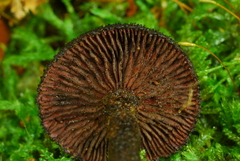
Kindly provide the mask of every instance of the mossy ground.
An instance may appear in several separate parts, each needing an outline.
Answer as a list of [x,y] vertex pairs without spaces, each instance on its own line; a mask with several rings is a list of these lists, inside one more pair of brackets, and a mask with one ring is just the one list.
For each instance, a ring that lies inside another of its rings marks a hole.
[[[0,65],[0,160],[18,161],[23,160],[32,161],[37,160],[60,161],[68,161],[73,160],[70,156],[64,153],[55,143],[51,142],[41,127],[36,102],[37,88],[44,68],[64,44],[81,34],[102,25],[117,23],[132,23],[141,24],[149,28],[153,28],[169,36],[176,41],[189,41],[205,47],[209,49],[219,57],[229,69],[237,86],[240,87],[240,24],[238,20],[224,10],[213,4],[201,3],[197,0],[182,0],[182,2],[191,7],[192,11],[181,9],[177,3],[171,0],[134,0],[138,9],[135,14],[134,8],[129,6],[128,2],[123,0],[118,2],[97,2],[91,1],[79,2],[75,1],[73,5],[69,0],[52,0],[51,3],[45,3],[39,7],[36,14],[30,14],[24,19],[16,25],[11,28],[11,38],[3,60]],[[227,73],[215,58],[205,51],[199,48],[191,47],[182,48],[187,52],[194,66],[200,82],[201,89],[202,109],[195,129],[192,133],[187,144],[177,153],[168,158],[160,160],[166,160],[177,161],[181,160],[192,161],[240,160],[240,102],[239,97]],[[240,4],[239,0],[230,0],[228,1],[236,10],[240,11]],[[224,0],[217,1],[227,8],[233,10]],[[141,151],[141,157],[145,154]]]

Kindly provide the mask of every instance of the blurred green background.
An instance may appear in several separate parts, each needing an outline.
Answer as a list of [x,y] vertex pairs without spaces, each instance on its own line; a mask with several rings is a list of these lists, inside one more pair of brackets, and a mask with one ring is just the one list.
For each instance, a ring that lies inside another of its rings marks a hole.
[[[240,87],[240,21],[218,6],[206,3],[201,3],[197,0],[109,0],[42,0],[32,1],[8,0],[0,0],[0,17],[8,27],[8,30],[0,30],[0,36],[4,34],[9,41],[5,44],[0,42],[0,46],[5,50],[0,56],[0,160],[17,161],[45,161],[68,161],[73,160],[70,155],[65,154],[55,143],[50,140],[41,127],[36,102],[37,89],[43,70],[50,61],[65,44],[74,38],[85,32],[100,26],[115,23],[136,23],[159,31],[169,36],[177,42],[182,41],[188,41],[206,47],[220,58],[229,69],[237,86]],[[215,58],[202,49],[193,47],[183,47],[193,64],[200,81],[201,90],[202,108],[195,130],[191,134],[187,145],[169,158],[161,158],[161,160],[178,161],[220,161],[227,160],[240,161],[240,102],[239,97],[227,73]],[[236,14],[240,15],[240,0],[219,0],[218,2]],[[144,161],[144,150],[141,155]]]

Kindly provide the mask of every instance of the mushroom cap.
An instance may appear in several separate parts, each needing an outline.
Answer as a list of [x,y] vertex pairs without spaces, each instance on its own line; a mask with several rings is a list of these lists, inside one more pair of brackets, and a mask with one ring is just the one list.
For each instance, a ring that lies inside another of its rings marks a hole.
[[56,141],[66,152],[71,154],[76,158],[80,158],[84,161],[107,161],[108,141],[107,135],[108,131],[108,118],[107,108],[104,104],[103,98],[115,91],[120,90],[130,91],[139,99],[136,116],[141,136],[142,148],[146,150],[146,157],[151,160],[161,157],[167,157],[177,151],[180,147],[186,143],[189,135],[195,125],[200,108],[199,86],[196,74],[188,57],[178,45],[168,37],[154,30],[146,28],[140,25],[132,24],[115,24],[101,27],[81,35],[69,43],[58,53],[45,71],[38,89],[39,93],[37,99],[42,125],[53,141]]

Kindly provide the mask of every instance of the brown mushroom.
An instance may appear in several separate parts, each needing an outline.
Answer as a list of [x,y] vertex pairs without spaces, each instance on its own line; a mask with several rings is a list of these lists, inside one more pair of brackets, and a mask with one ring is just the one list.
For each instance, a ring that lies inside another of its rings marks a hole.
[[58,143],[66,152],[71,154],[76,158],[80,158],[84,161],[139,161],[139,149],[145,149],[147,158],[151,160],[161,157],[167,157],[176,152],[181,146],[185,144],[191,131],[193,130],[200,108],[199,101],[199,88],[198,81],[189,58],[175,42],[168,37],[154,30],[146,28],[140,25],[130,24],[115,24],[99,28],[81,35],[65,46],[55,58],[46,70],[38,89],[39,93],[37,98],[42,125],[52,139]]

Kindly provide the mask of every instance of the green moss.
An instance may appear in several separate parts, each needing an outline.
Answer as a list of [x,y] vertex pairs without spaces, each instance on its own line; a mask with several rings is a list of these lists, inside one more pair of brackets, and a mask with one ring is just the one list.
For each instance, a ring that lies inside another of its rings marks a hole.
[[[4,59],[1,63],[0,72],[0,160],[28,160],[32,159],[39,160],[69,161],[73,159],[62,151],[53,141],[52,143],[41,127],[35,100],[37,93],[36,89],[43,71],[43,67],[49,62],[64,44],[81,34],[102,25],[117,23],[137,23],[142,24],[147,27],[156,29],[170,36],[177,41],[189,41],[206,47],[217,55],[223,61],[230,71],[237,86],[240,87],[240,36],[239,34],[240,28],[238,20],[222,9],[212,4],[201,3],[196,0],[183,0],[182,2],[190,6],[194,10],[185,14],[174,1],[135,0],[139,8],[138,12],[132,17],[126,17],[126,12],[129,4],[125,1],[120,3],[83,2],[74,7],[68,0],[62,0],[62,10],[58,10],[58,7],[48,3],[40,7],[36,15],[29,14],[27,18],[17,25],[11,28],[11,40],[8,46]],[[170,157],[161,160],[179,161],[180,160],[188,161],[217,160],[240,160],[240,101],[236,91],[229,77],[218,61],[207,52],[201,49],[192,47],[183,47],[192,61],[200,81],[202,104],[202,109],[195,129],[191,135],[187,145]],[[240,2],[237,0],[228,0],[238,11],[240,8]],[[219,3],[232,10],[223,0]],[[158,9],[159,17],[153,10],[153,8]],[[144,151],[141,151],[141,157],[145,155]],[[162,28],[158,26],[161,24]]]

